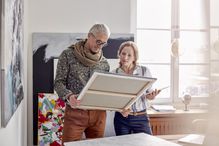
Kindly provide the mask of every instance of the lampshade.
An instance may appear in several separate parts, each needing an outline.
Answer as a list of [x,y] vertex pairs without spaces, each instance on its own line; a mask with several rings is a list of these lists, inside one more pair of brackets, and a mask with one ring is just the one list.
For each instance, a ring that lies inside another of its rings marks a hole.
[[179,55],[179,44],[178,39],[176,39],[172,41],[171,48],[171,55],[174,57],[178,57]]

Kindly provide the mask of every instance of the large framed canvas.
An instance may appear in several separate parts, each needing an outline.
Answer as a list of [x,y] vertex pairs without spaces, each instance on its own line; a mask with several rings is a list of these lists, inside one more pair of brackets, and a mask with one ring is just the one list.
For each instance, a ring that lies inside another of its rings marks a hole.
[[118,111],[122,111],[123,109],[127,109],[156,81],[156,78],[152,78],[135,76],[131,76],[118,74],[114,73],[110,73],[94,72],[93,74],[81,92],[78,97],[78,100],[81,100],[80,105],[78,108],[93,109],[113,110]]
[[23,59],[24,55],[23,40],[23,7],[24,3],[23,0],[1,0],[1,48],[0,53],[1,77],[0,82],[1,80],[1,126],[6,127],[9,121],[18,107],[22,100],[24,96],[23,86],[24,80],[24,74]]
[[38,145],[40,146],[44,146],[48,145],[53,146],[61,146],[62,137],[63,125],[64,117],[65,103],[59,98],[57,94],[43,93],[39,93],[38,96]]

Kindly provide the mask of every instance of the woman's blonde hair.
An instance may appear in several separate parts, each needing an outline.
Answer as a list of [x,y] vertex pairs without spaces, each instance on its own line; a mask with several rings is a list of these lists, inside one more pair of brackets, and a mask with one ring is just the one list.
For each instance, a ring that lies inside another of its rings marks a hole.
[[[134,66],[138,65],[137,64],[138,59],[139,57],[138,52],[138,48],[136,44],[134,43],[136,42],[130,41],[125,41],[127,42],[123,42],[120,46],[118,50],[117,56],[119,57],[119,56],[124,48],[125,47],[130,47],[128,46],[132,47],[132,48],[134,52],[135,60],[133,62]],[[121,68],[121,64],[119,61],[120,66]]]

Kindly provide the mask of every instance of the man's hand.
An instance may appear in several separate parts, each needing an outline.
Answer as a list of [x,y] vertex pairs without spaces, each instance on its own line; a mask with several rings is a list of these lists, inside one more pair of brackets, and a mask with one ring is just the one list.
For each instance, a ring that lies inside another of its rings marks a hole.
[[69,103],[72,108],[76,108],[75,107],[80,105],[80,100],[77,100],[77,95],[73,94],[69,96],[67,100],[68,100]]

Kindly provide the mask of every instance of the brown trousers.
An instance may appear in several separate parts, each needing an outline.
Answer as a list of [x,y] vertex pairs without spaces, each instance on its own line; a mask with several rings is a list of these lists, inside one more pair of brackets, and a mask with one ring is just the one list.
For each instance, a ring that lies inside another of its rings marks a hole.
[[104,136],[105,125],[106,121],[106,111],[98,110],[88,110],[74,109],[72,108],[68,105],[66,105],[65,113],[64,118],[64,125],[63,130],[62,143],[72,141],[81,140],[82,138],[83,133],[85,133],[86,138],[100,138]]

